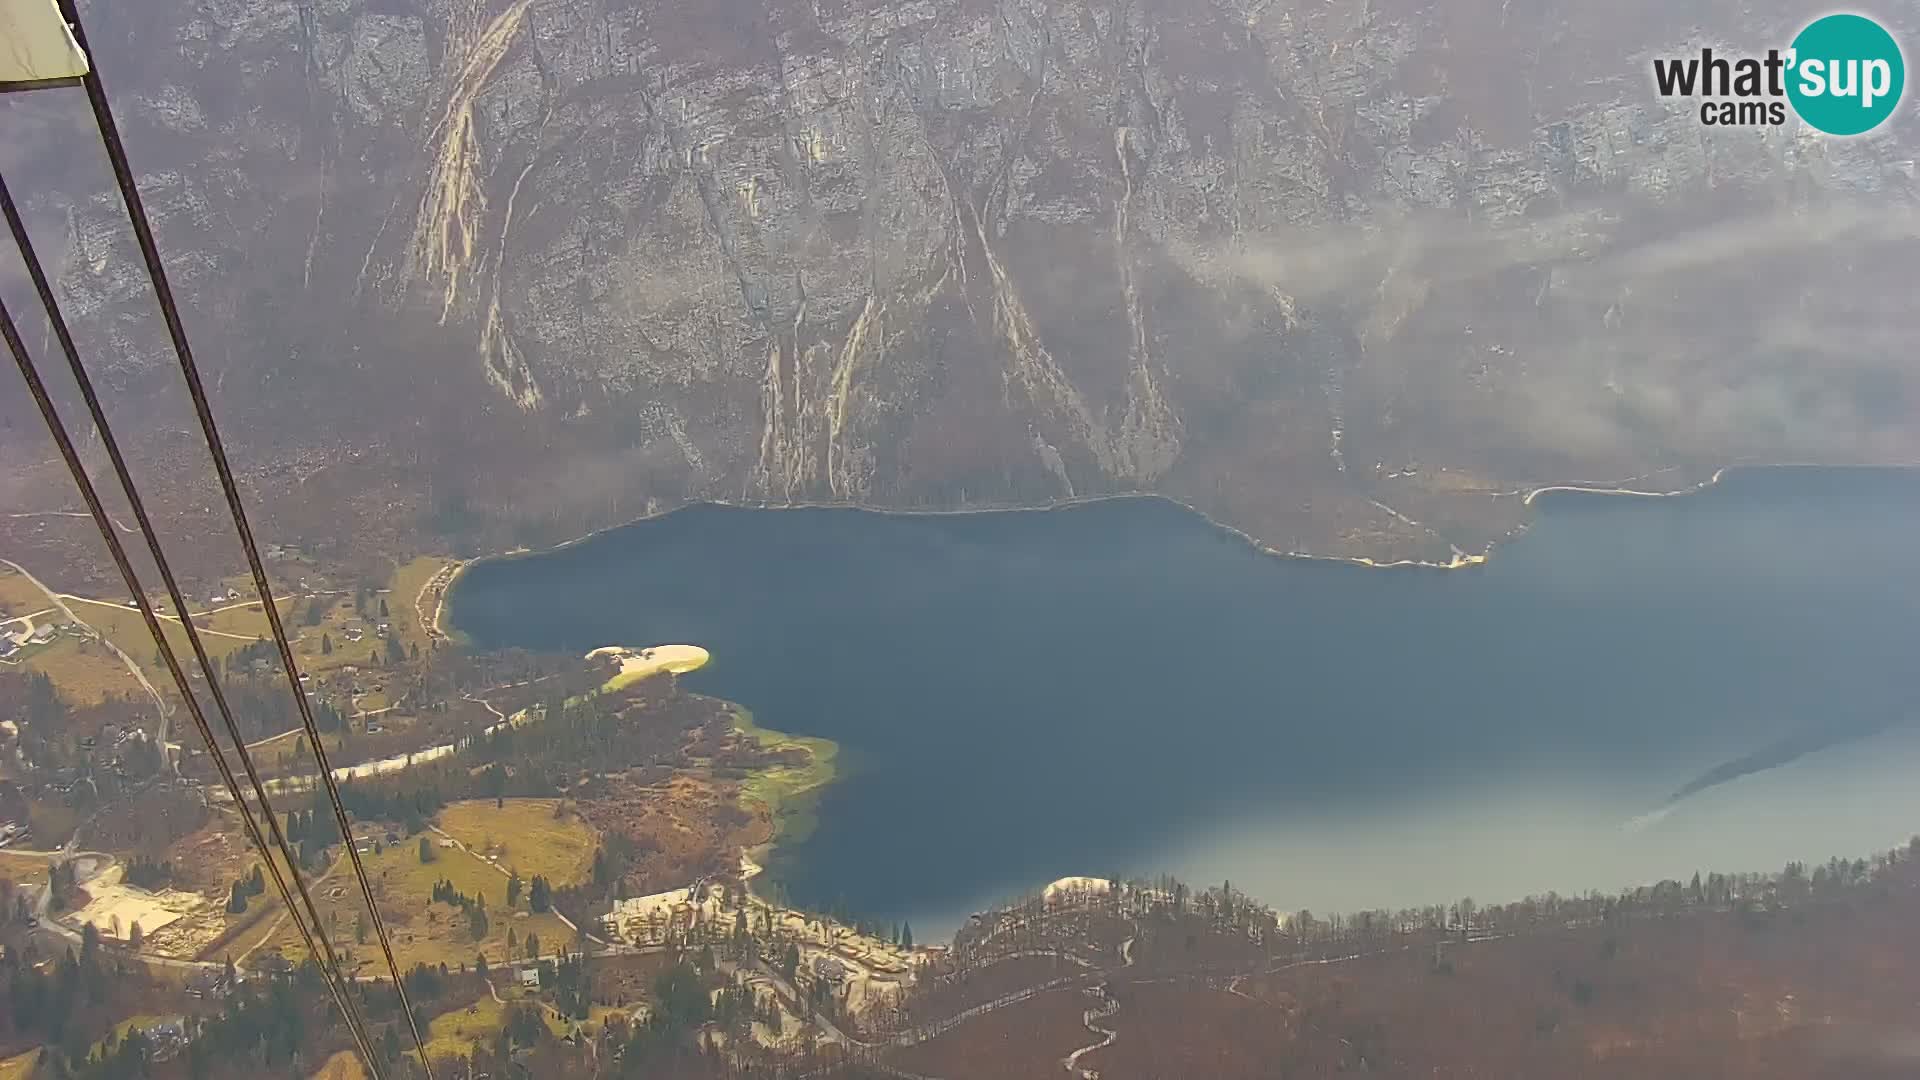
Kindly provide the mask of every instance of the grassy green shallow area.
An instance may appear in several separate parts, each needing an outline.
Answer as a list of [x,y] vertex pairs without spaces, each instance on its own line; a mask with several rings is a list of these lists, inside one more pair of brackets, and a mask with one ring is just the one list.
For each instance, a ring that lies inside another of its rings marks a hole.
[[798,748],[807,751],[808,759],[804,765],[779,765],[757,770],[743,782],[742,798],[765,805],[775,822],[775,843],[804,841],[817,825],[813,807],[818,795],[837,776],[838,744],[826,738],[795,735],[760,726],[747,708],[735,705],[732,709],[736,730],[757,740],[763,748],[776,751]]

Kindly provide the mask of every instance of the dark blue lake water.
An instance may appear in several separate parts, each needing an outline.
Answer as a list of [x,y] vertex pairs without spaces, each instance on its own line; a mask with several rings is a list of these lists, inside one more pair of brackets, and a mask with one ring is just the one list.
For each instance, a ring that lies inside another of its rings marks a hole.
[[[1920,473],[1775,470],[1731,473],[1717,488],[1683,499],[1542,495],[1530,531],[1469,571],[1386,570],[1269,557],[1170,503],[1138,498],[1052,511],[933,516],[701,507],[618,529],[556,551],[474,565],[451,596],[452,622],[479,646],[582,652],[606,644],[695,643],[715,657],[687,685],[749,706],[765,726],[837,739],[847,771],[818,801],[818,831],[781,852],[775,870],[795,901],[913,920],[925,938],[992,900],[1070,874],[1177,872],[1196,881],[1226,879],[1280,907],[1349,908],[1614,886],[1706,868],[1742,870],[1885,847],[1920,830],[1920,724],[1913,723],[1920,621]],[[1788,763],[1691,794],[1651,821],[1629,824],[1714,767],[1781,746],[1766,762],[1827,744]]]

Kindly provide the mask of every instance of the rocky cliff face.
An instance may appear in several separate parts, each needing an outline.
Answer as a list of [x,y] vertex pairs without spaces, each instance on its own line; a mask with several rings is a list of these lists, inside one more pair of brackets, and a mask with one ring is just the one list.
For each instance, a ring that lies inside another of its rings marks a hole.
[[[1919,252],[1913,104],[1876,136],[1839,141],[1789,127],[1713,129],[1651,89],[1651,56],[1784,45],[1806,14],[1781,3],[1500,4],[1481,0],[1002,0],[100,0],[89,25],[205,359],[271,516],[296,533],[337,519],[402,535],[416,526],[520,541],[554,537],[696,497],[937,507],[1026,504],[1119,491],[1164,491],[1286,550],[1444,559],[1510,529],[1527,484],[1699,473],[1725,461],[1920,459],[1920,381],[1910,283]],[[71,314],[123,390],[162,385],[165,358],[121,218],[66,102],[12,106],[9,163],[61,265]],[[145,400],[156,455],[177,444],[162,394]]]

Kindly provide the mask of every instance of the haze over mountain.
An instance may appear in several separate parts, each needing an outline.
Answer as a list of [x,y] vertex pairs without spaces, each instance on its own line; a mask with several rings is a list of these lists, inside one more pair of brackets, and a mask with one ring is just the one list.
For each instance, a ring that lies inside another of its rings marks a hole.
[[[1840,141],[1797,128],[1715,130],[1652,91],[1650,59],[1708,45],[1740,52],[1784,44],[1810,12],[1785,3],[1173,2],[374,0],[116,0],[87,5],[94,43],[222,414],[276,535],[400,539],[432,531],[488,546],[551,540],[687,500],[844,501],[899,507],[1024,504],[1134,489],[1168,493],[1283,550],[1443,560],[1507,532],[1527,485],[1645,476],[1676,487],[1731,461],[1909,461],[1920,457],[1911,273],[1920,251],[1912,103],[1876,135]],[[92,363],[104,372],[149,462],[195,464],[150,298],[76,91],[6,103],[4,165],[30,214]],[[10,508],[66,507],[67,485],[24,401],[2,405]]]

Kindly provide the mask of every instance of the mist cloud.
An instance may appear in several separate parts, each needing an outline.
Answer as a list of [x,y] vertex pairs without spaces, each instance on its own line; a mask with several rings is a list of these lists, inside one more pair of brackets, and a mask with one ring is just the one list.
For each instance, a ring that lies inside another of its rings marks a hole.
[[1910,344],[1920,333],[1920,314],[1911,303],[1910,269],[1920,263],[1920,211],[1836,200],[1811,207],[1769,207],[1673,227],[1650,225],[1645,215],[1592,210],[1492,223],[1455,216],[1392,214],[1349,225],[1262,232],[1210,249],[1175,245],[1171,253],[1191,274],[1219,287],[1250,285],[1352,326],[1363,350],[1347,393],[1383,386],[1429,403],[1433,423],[1480,425],[1499,442],[1590,459],[1640,450],[1706,460],[1912,460],[1920,456],[1920,362]]

